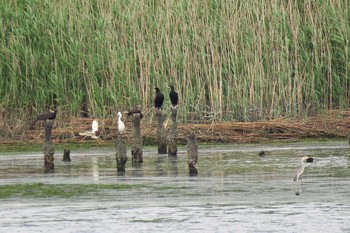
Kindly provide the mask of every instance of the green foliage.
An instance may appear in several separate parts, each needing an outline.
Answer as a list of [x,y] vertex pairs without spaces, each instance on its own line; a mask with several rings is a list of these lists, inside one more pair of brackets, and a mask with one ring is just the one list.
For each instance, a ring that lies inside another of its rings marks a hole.
[[[7,0],[0,5],[0,87],[1,109],[11,110],[22,109],[25,115],[45,111],[52,102],[52,97],[55,93],[60,99],[61,110],[70,115],[79,116],[85,99],[89,112],[94,117],[106,117],[118,110],[127,109],[132,105],[141,104],[144,109],[153,107],[154,87],[159,86],[167,96],[169,84],[174,84],[180,95],[179,117],[184,121],[202,119],[202,114],[209,111],[213,119],[249,121],[282,116],[296,116],[309,114],[310,109],[321,110],[349,107],[350,86],[349,77],[350,12],[348,0],[322,1],[225,1],[193,0],[145,1],[125,0],[87,1],[77,0],[69,1]],[[166,104],[170,102],[167,97]]]

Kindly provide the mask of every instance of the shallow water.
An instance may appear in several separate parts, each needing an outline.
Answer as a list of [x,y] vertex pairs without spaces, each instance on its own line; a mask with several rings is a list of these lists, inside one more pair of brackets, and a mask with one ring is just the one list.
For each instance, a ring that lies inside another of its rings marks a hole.
[[[43,171],[43,152],[23,153],[0,153],[0,177],[1,185],[20,183],[69,184],[142,184],[139,188],[120,190],[110,190],[97,193],[89,193],[71,198],[10,198],[0,200],[0,232],[65,232],[115,232],[122,230],[130,232],[350,232],[350,176],[349,161],[350,149],[345,141],[258,145],[256,144],[205,146],[199,145],[198,177],[189,177],[186,162],[186,147],[180,147],[178,159],[170,159],[166,156],[160,156],[155,153],[156,147],[144,147],[144,165],[132,168],[130,154],[125,176],[117,176],[114,148],[78,149],[71,152],[72,163],[68,164],[61,161],[62,152],[56,150],[55,173],[46,175]],[[302,155],[314,157],[314,163],[307,164],[302,182],[302,186],[292,180]],[[263,159],[257,155],[262,149],[267,153]]]

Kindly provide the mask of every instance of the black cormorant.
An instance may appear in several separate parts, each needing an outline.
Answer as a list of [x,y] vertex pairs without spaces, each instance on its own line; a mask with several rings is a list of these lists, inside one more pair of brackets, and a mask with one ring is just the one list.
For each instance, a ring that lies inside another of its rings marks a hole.
[[170,85],[171,90],[169,94],[170,99],[172,104],[172,108],[176,108],[178,104],[178,93],[174,90],[174,86],[172,85]]
[[157,109],[161,109],[162,106],[164,101],[164,95],[163,95],[158,87],[156,87],[155,90],[156,90],[156,94],[154,102],[155,104],[155,108]]
[[55,107],[55,110],[50,112],[51,113],[46,113],[40,114],[37,118],[32,124],[32,127],[37,121],[41,120],[45,121],[46,120],[54,120],[56,118],[56,114],[57,110]]

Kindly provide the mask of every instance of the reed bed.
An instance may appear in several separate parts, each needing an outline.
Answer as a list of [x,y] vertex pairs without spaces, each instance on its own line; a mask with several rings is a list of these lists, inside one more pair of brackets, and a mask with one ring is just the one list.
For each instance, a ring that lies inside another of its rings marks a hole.
[[[350,111],[342,111],[336,110],[327,115],[320,117],[297,118],[293,119],[277,118],[269,121],[249,122],[236,122],[232,121],[226,122],[215,122],[209,121],[205,123],[183,123],[178,125],[178,143],[186,144],[186,139],[189,129],[196,134],[197,138],[200,142],[250,143],[274,141],[294,141],[309,138],[313,139],[326,138],[346,138],[350,129]],[[89,138],[85,138],[78,133],[91,130],[91,120],[84,118],[72,117],[69,125],[62,126],[58,122],[53,130],[53,139],[55,143],[74,144],[76,143],[99,144],[113,143],[113,138],[117,132],[117,122],[110,118],[100,119],[100,125],[101,135],[99,141]],[[19,142],[36,143],[42,142],[44,123],[39,123],[35,130],[25,130],[20,134],[16,134],[12,137],[2,138],[1,144],[15,144]],[[146,121],[142,121],[141,125],[145,145],[155,143],[157,136],[155,122]],[[128,143],[132,144],[132,124],[130,119],[126,118],[125,121],[126,129],[125,134],[128,139]],[[169,124],[165,130],[170,130]]]
[[[78,117],[86,110],[89,116],[101,118],[116,117],[116,113],[139,103],[144,110],[153,107],[154,89],[157,85],[168,96],[169,84],[174,84],[180,95],[179,119],[183,122],[200,121],[207,117],[214,121],[253,121],[287,117],[296,117],[315,114],[321,111],[348,108],[350,89],[349,75],[350,25],[349,0],[284,1],[280,0],[247,1],[179,0],[72,0],[52,1],[30,0],[6,0],[0,6],[0,93],[2,118],[26,122],[52,105],[53,97],[58,96],[60,103],[59,117]],[[165,106],[170,107],[170,101],[166,97]]]

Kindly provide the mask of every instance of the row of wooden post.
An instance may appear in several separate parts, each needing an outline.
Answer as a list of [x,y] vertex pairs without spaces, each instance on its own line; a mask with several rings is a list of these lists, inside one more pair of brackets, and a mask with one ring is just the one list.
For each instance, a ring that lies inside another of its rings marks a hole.
[[[172,124],[168,134],[166,132],[164,127],[165,115],[161,109],[156,109],[157,127],[158,154],[164,154],[168,153],[168,157],[177,157],[177,108],[171,108],[171,114]],[[132,164],[138,164],[143,163],[143,155],[142,146],[143,146],[141,134],[141,120],[142,116],[141,113],[131,114],[133,129],[133,136],[131,153],[132,155]],[[43,149],[44,153],[44,160],[45,172],[54,172],[54,145],[52,141],[52,128],[54,121],[52,120],[45,120],[45,133]],[[127,154],[126,141],[126,137],[123,133],[118,133],[115,138],[115,144],[117,167],[118,174],[125,174],[125,165],[128,159]],[[195,166],[196,166],[198,158],[198,147],[196,137],[194,133],[189,133],[187,136],[187,149],[189,172],[190,176],[199,174]],[[68,148],[65,148],[63,157],[63,161],[70,162],[70,152]]]

